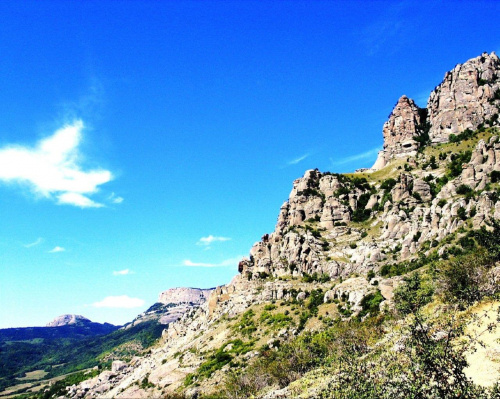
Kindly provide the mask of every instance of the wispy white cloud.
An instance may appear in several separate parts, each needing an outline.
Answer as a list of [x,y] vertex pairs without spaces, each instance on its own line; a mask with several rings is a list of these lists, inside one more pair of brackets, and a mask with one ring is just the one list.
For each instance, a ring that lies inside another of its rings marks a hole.
[[43,238],[39,237],[38,239],[31,243],[26,244],[22,245],[26,248],[30,248],[38,245],[42,243],[43,242]]
[[123,270],[117,271],[113,271],[113,275],[115,276],[124,275],[133,274],[133,272],[129,269],[125,269]]
[[90,207],[99,208],[105,206],[101,203],[96,202],[85,196],[79,193],[68,192],[62,194],[57,197],[58,199],[57,204],[64,204],[77,206],[83,208],[92,208]]
[[121,204],[124,200],[124,198],[119,196],[118,196],[113,192],[108,198],[109,201],[114,204]]
[[188,259],[183,261],[183,266],[194,267],[236,267],[241,259],[244,257],[242,255],[233,258],[227,259],[219,263],[212,263],[194,262]]
[[0,181],[27,185],[35,195],[55,200],[59,204],[71,205],[83,208],[101,207],[104,206],[88,197],[97,192],[99,186],[112,180],[113,176],[110,171],[102,169],[84,170],[80,163],[82,156],[78,148],[81,142],[84,125],[80,119],[70,124],[66,125],[47,138],[41,140],[33,147],[11,145],[0,148]]
[[136,308],[143,306],[145,302],[143,299],[135,298],[130,297],[126,295],[119,296],[110,296],[106,297],[101,301],[93,303],[92,306],[98,308],[123,308],[127,309]]
[[382,147],[378,147],[362,153],[349,156],[336,160],[330,159],[332,165],[340,165],[350,163],[355,161],[373,158],[376,158],[377,155],[380,150],[382,150]]
[[411,1],[403,0],[404,1],[395,2],[382,10],[380,17],[375,19],[372,23],[360,29],[361,39],[361,43],[366,46],[368,55],[373,55],[385,49],[389,49],[393,52],[399,50],[404,44],[414,41],[416,36],[411,33],[417,28],[414,18],[408,17],[411,13],[411,9],[414,5]]
[[223,242],[231,240],[232,239],[228,237],[216,236],[210,235],[206,237],[201,237],[197,243],[197,245],[208,246],[215,242]]
[[53,250],[47,251],[50,253],[57,253],[66,251],[66,249],[62,247],[58,246],[57,246],[52,249]]
[[309,157],[310,154],[308,153],[305,154],[292,160],[288,162],[287,161],[287,165],[294,165],[299,163]]

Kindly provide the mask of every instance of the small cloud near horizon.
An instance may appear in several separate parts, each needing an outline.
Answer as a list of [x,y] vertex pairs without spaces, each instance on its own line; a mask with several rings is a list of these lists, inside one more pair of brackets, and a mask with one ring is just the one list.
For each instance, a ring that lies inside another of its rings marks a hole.
[[117,271],[113,271],[113,275],[115,276],[126,275],[133,274],[133,272],[129,269],[125,269],[123,270]]
[[93,303],[92,306],[98,308],[118,308],[129,309],[141,307],[145,304],[145,300],[138,298],[133,298],[126,295],[122,295],[120,296],[110,296],[106,297],[101,301]]
[[52,249],[53,250],[48,251],[48,253],[57,253],[66,251],[66,249],[62,247],[58,246],[57,246]]
[[42,243],[43,242],[43,238],[39,237],[38,239],[31,243],[26,244],[22,245],[26,248],[30,248],[38,245]]
[[333,160],[331,157],[330,160],[332,165],[341,165],[349,163],[356,161],[374,158],[378,155],[378,152],[382,150],[382,147],[377,147],[375,148],[359,154],[357,154],[342,158],[338,160]]
[[210,235],[206,237],[201,237],[197,243],[197,245],[199,245],[209,247],[212,243],[217,242],[224,242],[229,241],[232,239],[230,237],[216,236]]
[[41,140],[33,147],[14,144],[3,146],[0,150],[0,181],[28,186],[35,197],[53,200],[59,205],[70,205],[82,208],[99,208],[105,205],[95,201],[89,197],[98,192],[100,185],[107,183],[113,179],[113,175],[110,171],[99,168],[91,170],[85,170],[79,162],[83,157],[79,149],[83,136],[84,123],[80,120],[76,120],[72,123],[65,125],[51,135]]
[[236,267],[239,262],[244,256],[238,256],[233,258],[227,259],[219,263],[212,263],[194,262],[188,259],[187,259],[183,261],[183,266],[192,267],[209,267],[207,268],[214,267]]

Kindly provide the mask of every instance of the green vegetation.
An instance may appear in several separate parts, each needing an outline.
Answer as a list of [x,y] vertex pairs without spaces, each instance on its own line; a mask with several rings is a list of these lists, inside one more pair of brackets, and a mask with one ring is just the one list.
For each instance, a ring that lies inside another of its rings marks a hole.
[[472,131],[471,129],[467,129],[461,133],[457,135],[453,134],[450,134],[449,138],[449,142],[452,143],[457,143],[462,141],[471,139],[477,137],[478,131]]
[[65,397],[67,393],[66,387],[73,385],[94,377],[98,375],[101,372],[98,370],[93,370],[85,372],[79,372],[71,374],[63,379],[56,382],[50,385],[42,391],[34,393],[24,394],[21,392],[17,392],[22,395],[16,396],[20,399],[22,398],[43,399],[49,399],[59,397]]
[[395,186],[397,182],[395,179],[391,178],[387,179],[382,182],[380,187],[381,189],[390,191]]
[[[467,321],[472,316],[458,316],[460,309],[465,310],[486,297],[497,295],[500,287],[487,284],[486,275],[500,255],[500,225],[495,223],[491,232],[484,229],[470,232],[458,240],[475,251],[443,260],[434,255],[420,262],[430,267],[406,275],[401,285],[394,292],[396,313],[379,314],[383,298],[379,290],[366,296],[361,302],[362,310],[357,317],[349,320],[335,319],[329,327],[316,331],[304,331],[273,350],[264,349],[248,366],[230,371],[225,383],[224,392],[227,397],[250,397],[271,387],[283,388],[315,369],[321,368],[320,379],[327,378],[327,387],[321,384],[316,396],[322,398],[363,398],[367,399],[390,398],[472,398],[497,399],[500,388],[498,384],[489,389],[477,386],[465,375],[466,355],[479,340],[478,336],[464,334]],[[306,306],[310,311],[319,305],[320,291],[309,296]],[[308,311],[303,311],[299,321],[303,326],[311,316]],[[339,307],[339,312],[349,316],[351,312],[348,304]],[[314,374],[299,385],[305,387]],[[431,305],[441,311],[427,309]],[[486,331],[497,327],[492,323]],[[485,249],[477,251],[479,243]],[[388,336],[384,335],[388,331],[394,331]]]
[[[48,372],[45,378],[50,378],[80,370],[91,368],[95,366],[109,367],[111,361],[103,361],[105,355],[110,353],[126,343],[135,342],[139,347],[144,349],[150,346],[161,336],[164,326],[155,321],[147,321],[126,329],[117,330],[105,335],[83,337],[71,334],[69,329],[65,329],[65,335],[54,331],[61,327],[41,328],[31,332],[27,330],[18,334],[18,338],[25,338],[29,332],[31,336],[42,335],[42,339],[29,341],[23,340],[0,340],[0,390],[17,383],[16,378],[23,377],[26,372],[42,369]],[[137,354],[136,350],[126,350],[122,355],[130,357]],[[59,367],[52,367],[55,365],[62,365]]]
[[247,336],[250,337],[257,329],[255,322],[253,318],[255,316],[255,312],[251,309],[250,309],[243,314],[240,322],[236,324],[233,328],[235,331],[239,331],[243,336]]
[[380,275],[385,277],[389,277],[406,274],[407,273],[420,268],[429,264],[439,259],[437,252],[438,251],[434,251],[427,256],[422,253],[420,254],[419,258],[406,261],[390,264],[386,264],[381,267],[380,271]]
[[434,288],[432,282],[428,280],[423,280],[420,273],[412,273],[404,278],[404,284],[394,291],[394,297],[397,311],[404,315],[408,315],[417,311],[423,306],[431,302],[434,292]]
[[236,339],[226,343],[214,353],[208,357],[206,361],[202,363],[196,372],[186,375],[183,385],[188,386],[202,379],[210,377],[215,371],[222,369],[225,365],[230,363],[236,356],[249,352],[254,347],[254,341],[244,342],[240,339]]
[[356,210],[352,212],[352,221],[355,222],[362,222],[370,218],[371,214],[371,210],[369,209],[365,209],[371,195],[371,193],[363,193],[358,199],[357,204],[357,208]]
[[375,293],[371,293],[362,298],[361,305],[362,309],[358,315],[359,318],[362,318],[368,315],[373,317],[379,313],[379,305],[384,299],[379,289]]
[[316,282],[325,283],[331,280],[330,276],[328,274],[324,273],[320,274],[316,272],[315,272],[311,275],[310,275],[306,273],[303,274],[302,281],[307,283]]
[[272,314],[265,311],[259,316],[259,321],[269,326],[273,329],[278,330],[289,325],[289,324],[293,322],[293,318],[289,316],[282,313]]
[[447,166],[447,178],[453,178],[458,177],[462,172],[463,164],[467,163],[471,160],[472,150],[465,150],[467,151],[460,152],[456,154],[452,154],[450,158],[451,162]]

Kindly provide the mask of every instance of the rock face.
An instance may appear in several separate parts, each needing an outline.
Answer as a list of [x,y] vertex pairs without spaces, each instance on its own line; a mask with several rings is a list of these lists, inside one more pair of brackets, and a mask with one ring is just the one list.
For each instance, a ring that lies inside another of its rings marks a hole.
[[92,322],[88,319],[80,315],[66,314],[55,318],[55,319],[47,324],[46,327],[58,327],[68,325],[90,323]]
[[205,302],[208,298],[210,294],[213,289],[184,288],[173,288],[159,294],[158,302],[164,304],[196,304],[200,305]]
[[[393,158],[413,156],[420,146],[420,142],[428,139],[433,143],[448,142],[451,134],[456,135],[468,129],[475,130],[482,125],[487,126],[498,125],[498,118],[500,106],[500,59],[493,51],[491,54],[485,53],[462,64],[458,64],[454,69],[446,73],[443,81],[434,90],[430,95],[426,109],[419,108],[414,101],[404,95],[399,99],[383,128],[384,148],[380,153],[371,170],[378,170],[384,167]],[[422,139],[415,141],[416,136]]]
[[480,56],[469,60],[463,64],[458,64],[453,70],[446,73],[443,82],[432,92],[428,101],[428,111],[431,127],[429,134],[431,141],[436,143],[448,141],[450,134],[457,134],[467,129],[475,130],[481,124],[487,123],[498,111],[498,95],[495,101],[495,95],[500,88],[500,61],[497,55],[493,52],[490,54],[484,53]]
[[159,294],[158,301],[129,324],[125,327],[136,325],[144,321],[153,320],[157,320],[162,324],[169,324],[179,319],[186,313],[200,306],[206,302],[214,289],[182,288],[173,288]]
[[418,149],[419,144],[414,138],[422,135],[426,116],[426,110],[418,107],[413,100],[403,95],[398,101],[388,119],[384,124],[383,129],[384,144],[383,157],[386,160],[396,157],[414,155]]

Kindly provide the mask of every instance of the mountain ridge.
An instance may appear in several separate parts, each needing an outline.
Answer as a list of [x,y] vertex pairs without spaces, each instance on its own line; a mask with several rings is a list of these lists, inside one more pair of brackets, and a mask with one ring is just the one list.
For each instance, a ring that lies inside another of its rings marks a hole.
[[[447,317],[467,318],[464,311],[476,312],[477,301],[486,298],[493,307],[500,282],[498,261],[500,205],[500,132],[498,128],[500,63],[495,53],[483,53],[446,73],[443,82],[431,93],[426,111],[421,111],[411,99],[401,97],[383,128],[384,146],[373,169],[362,173],[340,174],[311,169],[294,182],[289,198],[280,208],[275,230],[253,245],[248,256],[238,264],[238,273],[229,284],[216,287],[202,305],[191,309],[162,331],[162,339],[148,354],[131,362],[125,367],[68,387],[68,396],[78,399],[104,395],[119,398],[142,397],[249,397],[276,398],[301,397],[353,397],[370,389],[373,397],[400,397],[404,390],[419,389],[422,397],[436,397],[438,388],[442,397],[449,387],[443,382],[452,379],[458,384],[453,389],[478,397],[492,386],[494,398],[494,382],[467,375],[462,366],[467,352],[450,352],[450,358],[443,357],[428,370],[419,353],[411,349],[425,339],[426,344],[439,349],[444,336],[459,335],[460,327],[447,327]],[[463,272],[460,261],[478,273],[464,278],[478,292],[470,297],[453,278]],[[492,346],[490,360],[482,357],[482,361],[495,368],[498,347]],[[347,355],[343,369],[335,362]],[[391,363],[396,353],[401,357],[401,363]],[[450,369],[459,370],[451,378],[446,373]],[[488,250],[487,260],[478,259]],[[393,380],[388,370],[397,370]],[[419,296],[416,304],[412,295]]]
[[[92,321],[85,317],[80,315],[70,314],[67,314],[56,317],[54,320],[46,324],[46,327],[57,327],[66,325],[92,323],[90,322]],[[106,323],[104,324],[108,324],[110,323]]]

